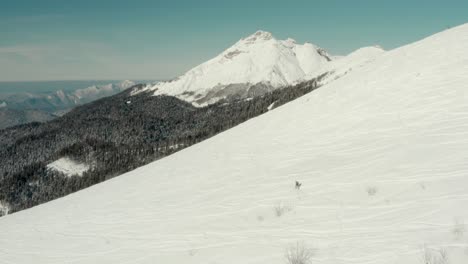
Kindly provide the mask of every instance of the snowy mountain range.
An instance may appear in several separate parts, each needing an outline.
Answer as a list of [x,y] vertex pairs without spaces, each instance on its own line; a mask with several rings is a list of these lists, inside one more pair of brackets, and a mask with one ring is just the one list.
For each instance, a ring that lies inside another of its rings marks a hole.
[[68,91],[62,89],[52,92],[45,93],[41,92],[36,93],[28,92],[0,94],[0,129],[16,125],[35,121],[39,122],[48,121],[64,114],[73,108],[79,105],[85,104],[98,99],[116,94],[135,85],[133,81],[126,80],[118,83],[111,83],[104,85],[95,85],[85,88]]
[[[190,91],[204,96],[219,84],[209,65],[216,64],[234,65],[248,61],[253,68],[238,69],[236,73],[246,72],[244,76],[228,75],[229,83],[266,83],[273,88],[305,79],[315,71],[334,69],[340,77],[304,96],[200,143],[113,179],[51,202],[0,218],[0,259],[6,263],[24,264],[35,263],[133,263],[138,264],[161,263],[260,263],[286,264],[285,255],[303,255],[309,263],[334,264],[394,264],[468,264],[468,234],[466,226],[468,219],[468,122],[468,23],[434,35],[412,44],[383,53],[376,48],[367,48],[336,61],[312,48],[304,49],[317,61],[301,63],[284,41],[278,48],[271,35],[261,32],[238,43],[239,48],[198,67],[172,82],[147,86],[145,90],[160,94],[170,93],[186,100],[197,99]],[[275,70],[260,67],[244,47],[252,48],[249,44],[283,50],[287,55],[273,55],[269,65],[275,65]],[[380,53],[365,63],[357,63],[354,56],[360,59],[374,53]]]
[[68,91],[62,89],[55,91],[46,93],[38,92],[40,93],[27,92],[17,93],[1,94],[0,97],[1,104],[5,107],[21,110],[28,109],[41,110],[49,112],[66,109],[79,105],[84,104],[97,99],[115,94],[135,85],[135,83],[131,81],[128,80],[117,83],[111,83],[104,85],[95,85],[85,88]]
[[154,95],[171,95],[200,106],[216,102],[222,99],[238,98],[247,98],[260,95],[275,89],[292,85],[314,78],[326,72],[334,73],[333,79],[337,78],[352,68],[364,64],[384,52],[380,47],[370,47],[361,49],[345,57],[332,56],[323,49],[311,43],[299,44],[294,40],[290,38],[286,40],[277,40],[270,32],[258,31],[253,34],[240,40],[232,46],[214,58],[193,68],[183,75],[171,81],[147,85],[142,91],[154,91]]

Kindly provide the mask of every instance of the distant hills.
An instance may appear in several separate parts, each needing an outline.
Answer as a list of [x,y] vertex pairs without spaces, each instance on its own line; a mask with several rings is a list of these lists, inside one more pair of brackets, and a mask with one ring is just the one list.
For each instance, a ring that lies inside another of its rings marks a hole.
[[71,90],[65,88],[50,92],[21,92],[15,93],[13,92],[0,94],[0,129],[21,124],[32,122],[42,122],[50,120],[62,115],[77,106],[91,102],[98,99],[116,94],[134,85],[133,81],[126,80],[116,83],[112,83],[101,85],[93,85],[86,88]]

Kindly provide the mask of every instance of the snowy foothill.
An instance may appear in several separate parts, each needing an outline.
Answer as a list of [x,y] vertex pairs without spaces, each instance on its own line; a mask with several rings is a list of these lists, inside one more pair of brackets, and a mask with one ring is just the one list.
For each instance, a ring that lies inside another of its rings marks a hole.
[[84,172],[88,171],[90,168],[90,166],[84,163],[79,162],[71,159],[68,157],[63,157],[47,165],[47,168],[50,169],[60,172],[69,177],[74,176],[82,176]]
[[362,67],[357,67],[340,78],[290,103],[286,104],[200,143],[113,179],[48,203],[0,218],[0,262],[17,264],[42,263],[52,264],[129,263],[136,264],[167,263],[284,264],[298,252],[302,252],[311,264],[468,264],[468,106],[468,23],[437,34],[412,44],[384,53]]

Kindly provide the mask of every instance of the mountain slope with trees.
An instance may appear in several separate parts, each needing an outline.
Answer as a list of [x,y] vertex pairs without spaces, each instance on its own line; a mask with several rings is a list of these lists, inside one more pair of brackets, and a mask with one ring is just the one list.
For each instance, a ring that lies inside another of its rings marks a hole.
[[[237,100],[221,101],[206,107],[196,107],[173,96],[154,96],[148,92],[142,92],[132,95],[144,86],[138,85],[117,95],[98,100],[89,104],[78,107],[62,117],[46,123],[33,123],[0,130],[0,201],[9,205],[10,213],[25,209],[52,200],[111,178],[192,145],[301,96],[319,87],[320,81],[325,75],[298,85],[276,90],[258,97]],[[81,176],[68,177],[61,172],[48,169],[47,165],[63,157],[87,164],[92,168]]]

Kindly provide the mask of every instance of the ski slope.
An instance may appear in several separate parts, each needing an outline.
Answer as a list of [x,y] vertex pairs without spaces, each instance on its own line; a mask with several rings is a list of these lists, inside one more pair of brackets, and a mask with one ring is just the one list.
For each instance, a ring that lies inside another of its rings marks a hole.
[[[434,264],[468,264],[468,181],[468,28],[465,24],[404,47],[387,52],[366,65],[352,70],[341,78],[311,93],[194,146],[116,178],[52,202],[0,218],[0,262],[9,264],[38,263],[54,264],[59,263],[218,263],[285,264],[284,253],[289,246],[299,243],[314,251],[310,263],[331,264],[423,264],[425,255]],[[293,188],[296,180],[303,184],[300,190]]]

